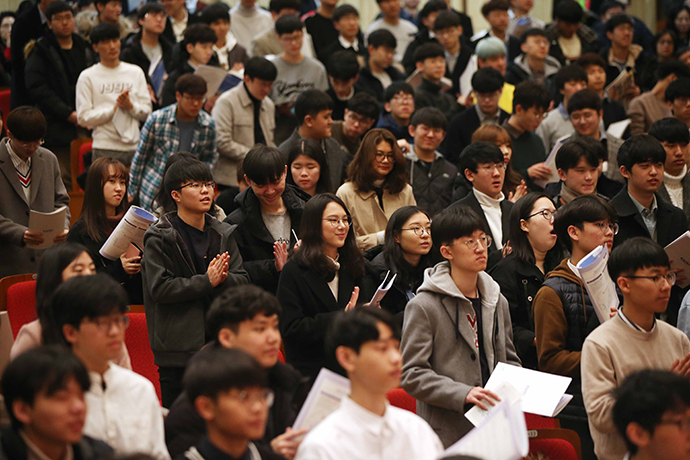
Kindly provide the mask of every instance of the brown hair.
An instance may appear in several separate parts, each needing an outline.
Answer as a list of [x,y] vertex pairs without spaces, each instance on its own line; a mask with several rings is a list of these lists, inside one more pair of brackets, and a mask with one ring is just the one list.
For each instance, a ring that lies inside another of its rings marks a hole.
[[347,169],[348,180],[354,184],[359,191],[367,192],[373,189],[377,177],[372,165],[375,160],[376,148],[382,142],[387,142],[391,147],[394,158],[394,163],[393,168],[385,178],[383,188],[386,188],[392,194],[400,193],[404,189],[407,184],[407,172],[406,161],[396,139],[391,132],[385,129],[376,128],[371,130],[365,135],[357,152],[354,158]]
[[[92,163],[88,171],[86,180],[82,213],[79,219],[84,222],[89,237],[95,241],[99,241],[106,237],[114,229],[106,214],[105,202],[103,192],[104,184],[112,177],[125,179],[125,190],[123,190],[123,197],[120,204],[116,209],[116,214],[121,214],[125,212],[129,206],[127,198],[127,189],[129,185],[129,175],[127,169],[124,164],[119,161],[112,158],[99,158]],[[114,174],[110,175],[110,166],[112,165],[114,169]]]
[[[498,125],[492,124],[487,124],[479,127],[472,135],[471,142],[489,142],[497,145],[507,143],[512,151],[513,149],[511,137],[505,129]],[[502,193],[508,198],[509,193],[514,192],[516,188],[523,180],[522,176],[512,168],[512,155],[507,165]]]

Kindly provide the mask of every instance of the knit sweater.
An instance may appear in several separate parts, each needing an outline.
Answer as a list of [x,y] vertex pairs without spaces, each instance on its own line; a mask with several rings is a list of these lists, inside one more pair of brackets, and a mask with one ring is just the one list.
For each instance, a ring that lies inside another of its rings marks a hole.
[[682,209],[684,200],[683,193],[683,180],[687,173],[687,166],[684,166],[683,170],[679,176],[673,176],[666,171],[664,173],[663,182],[670,197],[673,205]]
[[631,101],[628,110],[628,114],[631,120],[630,128],[632,135],[647,133],[654,122],[666,117],[670,117],[671,113],[665,102],[649,91],[642,94]]
[[676,358],[682,358],[690,352],[690,341],[684,333],[663,321],[657,321],[651,332],[636,330],[632,325],[625,322],[619,314],[599,327],[590,334],[585,341],[581,357],[582,381],[583,396],[588,416],[591,434],[595,444],[595,452],[599,460],[621,460],[627,451],[623,439],[617,432],[612,419],[612,409],[616,399],[610,394],[629,374],[642,369],[669,369]]

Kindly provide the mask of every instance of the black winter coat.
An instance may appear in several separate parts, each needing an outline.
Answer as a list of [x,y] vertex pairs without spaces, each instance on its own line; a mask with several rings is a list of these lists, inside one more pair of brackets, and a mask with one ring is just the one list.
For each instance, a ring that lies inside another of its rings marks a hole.
[[[103,460],[115,458],[114,452],[112,448],[102,441],[82,435],[82,439],[77,443],[72,445],[74,460]],[[10,427],[2,431],[0,438],[0,460],[28,460],[28,449],[25,441],[17,431]]]
[[[120,57],[121,61],[133,64],[138,66],[142,69],[149,80],[148,74],[151,63],[149,59],[143,51],[141,41],[141,31],[127,37],[123,42]],[[159,42],[162,50],[162,59],[166,72],[170,73],[174,69],[173,54],[173,44],[168,41],[164,36],[160,36]]]
[[426,211],[432,216],[443,210],[452,203],[453,189],[454,184],[458,175],[458,169],[451,163],[444,159],[443,155],[437,153],[436,157],[432,163],[429,171],[426,170],[421,161],[412,151],[405,156],[409,172],[409,182],[412,187],[417,206]]

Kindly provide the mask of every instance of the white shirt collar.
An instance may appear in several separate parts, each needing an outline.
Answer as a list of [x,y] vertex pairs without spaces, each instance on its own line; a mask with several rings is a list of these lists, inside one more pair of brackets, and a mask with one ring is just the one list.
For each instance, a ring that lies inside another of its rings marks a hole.
[[11,146],[11,141],[12,140],[8,139],[6,144],[8,152],[12,161],[16,168],[26,167],[30,167],[32,163],[32,157],[25,161],[18,156],[14,151]]
[[482,206],[486,206],[496,208],[500,208],[500,204],[505,198],[504,194],[501,192],[498,199],[494,199],[487,195],[479,191],[473,187],[473,191],[477,199]]
[[364,430],[380,435],[385,428],[392,429],[392,425],[390,422],[390,412],[388,409],[389,403],[386,401],[386,410],[383,416],[380,416],[366,409],[354,401],[349,396],[342,399],[340,409],[348,416],[358,421],[358,426]]
[[359,52],[359,44],[357,39],[355,37],[355,41],[352,43],[348,42],[342,35],[338,35],[338,39],[340,43],[345,49],[352,48],[353,48],[355,52]]

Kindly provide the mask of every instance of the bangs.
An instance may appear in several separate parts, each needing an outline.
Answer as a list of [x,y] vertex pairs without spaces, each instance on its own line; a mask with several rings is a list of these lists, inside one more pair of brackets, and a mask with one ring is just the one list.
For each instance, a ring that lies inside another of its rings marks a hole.
[[119,178],[125,180],[125,182],[129,183],[129,173],[127,169],[124,164],[116,160],[108,164],[110,165],[103,171],[103,176],[104,182],[113,178]]

